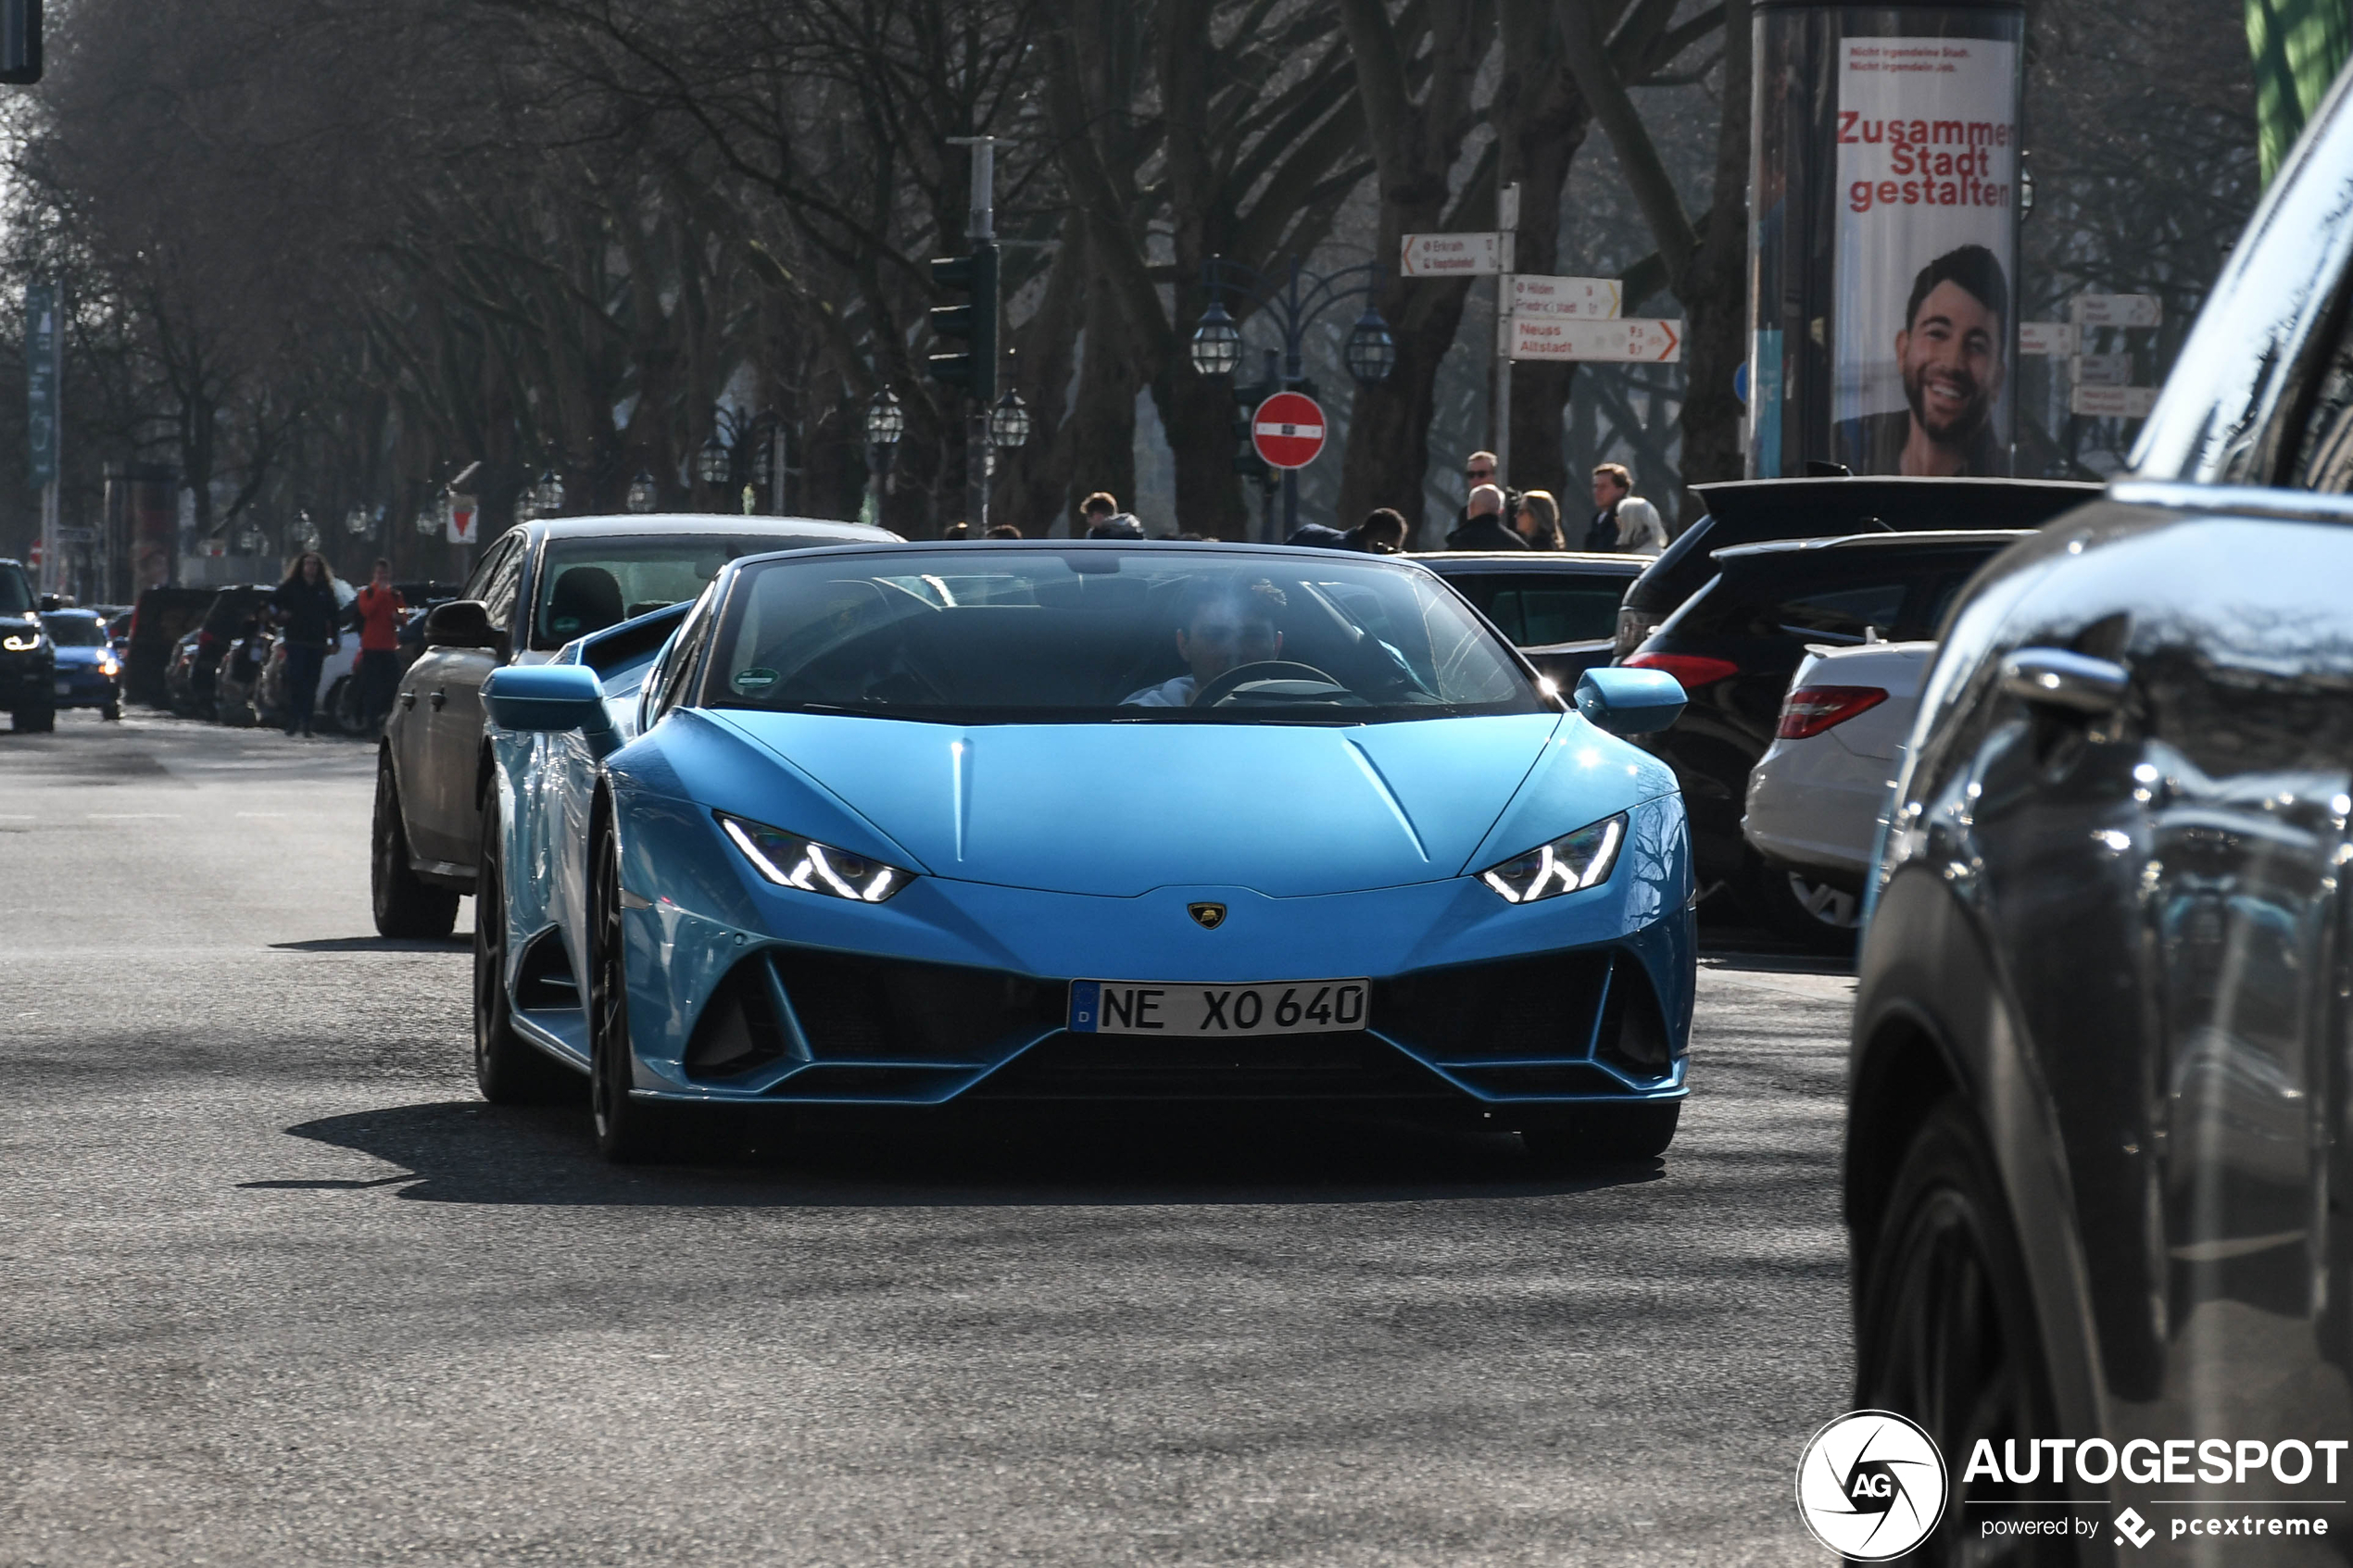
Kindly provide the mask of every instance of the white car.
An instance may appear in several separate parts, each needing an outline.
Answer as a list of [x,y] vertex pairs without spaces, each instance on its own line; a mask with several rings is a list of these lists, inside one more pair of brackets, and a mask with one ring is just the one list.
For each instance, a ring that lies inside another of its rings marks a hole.
[[1865,880],[1897,765],[1937,644],[1919,641],[1810,647],[1783,702],[1775,741],[1751,773],[1743,832],[1767,863],[1790,875],[1793,894],[1827,923],[1852,927],[1859,916]]

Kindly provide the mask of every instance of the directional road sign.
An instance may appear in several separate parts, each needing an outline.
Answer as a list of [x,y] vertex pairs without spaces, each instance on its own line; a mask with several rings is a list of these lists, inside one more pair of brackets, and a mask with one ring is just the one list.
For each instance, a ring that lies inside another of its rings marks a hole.
[[2120,387],[2132,384],[2132,357],[2126,353],[2090,353],[2078,356],[2075,360],[2075,380],[2078,385]]
[[2068,356],[2075,353],[2078,345],[2078,332],[2073,323],[2028,321],[2020,323],[2019,352],[2022,355],[2049,356]]
[[1619,317],[1622,301],[1622,286],[1617,279],[1565,277],[1517,274],[1512,278],[1512,297],[1509,307],[1515,316],[1594,320],[1611,320]]
[[2082,294],[2070,301],[2073,320],[2080,327],[2154,328],[2161,324],[2161,303],[2158,296],[2144,295],[2114,295]]
[[1400,272],[1404,277],[1470,276],[1491,275],[1505,271],[1504,236],[1500,232],[1477,232],[1453,233],[1403,235]]
[[1304,468],[1319,455],[1326,442],[1326,419],[1317,402],[1301,393],[1278,392],[1260,404],[1252,419],[1252,432],[1254,447],[1261,458],[1271,467],[1281,470]]
[[1539,359],[1667,363],[1680,361],[1683,326],[1682,320],[1641,319],[1600,320],[1535,316],[1515,316],[1509,354],[1513,359]]
[[2151,413],[2158,390],[2150,387],[2077,385],[2070,393],[2070,411],[2075,414],[2096,417],[2145,418]]

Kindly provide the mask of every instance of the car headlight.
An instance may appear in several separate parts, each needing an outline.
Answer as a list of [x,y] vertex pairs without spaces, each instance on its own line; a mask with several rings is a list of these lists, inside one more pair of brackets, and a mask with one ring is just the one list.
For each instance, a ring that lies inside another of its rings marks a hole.
[[1597,886],[1609,877],[1627,831],[1628,818],[1623,812],[1571,833],[1480,872],[1480,880],[1509,903],[1521,904]]
[[10,652],[31,652],[39,649],[42,640],[38,633],[11,633],[0,639],[0,647]]
[[763,878],[778,885],[871,904],[885,902],[912,879],[914,873],[820,842],[724,812],[714,812],[721,827]]

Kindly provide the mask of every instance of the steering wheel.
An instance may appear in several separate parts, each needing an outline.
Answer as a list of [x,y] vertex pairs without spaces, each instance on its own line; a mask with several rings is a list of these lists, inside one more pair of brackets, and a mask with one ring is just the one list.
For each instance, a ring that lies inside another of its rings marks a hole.
[[1267,660],[1239,665],[1214,678],[1196,693],[1192,706],[1198,708],[1214,706],[1227,699],[1242,685],[1259,681],[1280,680],[1310,680],[1326,684],[1344,692],[1349,690],[1344,684],[1317,668],[1295,661]]

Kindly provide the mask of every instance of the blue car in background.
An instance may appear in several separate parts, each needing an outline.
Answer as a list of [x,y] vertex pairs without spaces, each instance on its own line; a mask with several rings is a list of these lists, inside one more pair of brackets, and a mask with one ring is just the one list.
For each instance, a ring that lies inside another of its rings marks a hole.
[[935,1105],[956,1100],[1341,1099],[1482,1109],[1547,1159],[1652,1158],[1675,1133],[1696,981],[1689,833],[1672,773],[1619,736],[1672,723],[1682,688],[1655,671],[1593,670],[1567,701],[1425,567],[1337,551],[1107,542],[846,546],[732,561],[697,600],[572,643],[552,664],[499,668],[484,688],[492,756],[476,916],[475,1068],[490,1100],[538,1098],[572,1071],[587,1074],[599,1147],[621,1160],[678,1149],[698,1110],[723,1105]]
[[55,648],[55,708],[95,708],[108,721],[120,719],[120,659],[110,640],[106,621],[96,610],[64,609],[42,612],[41,621]]

